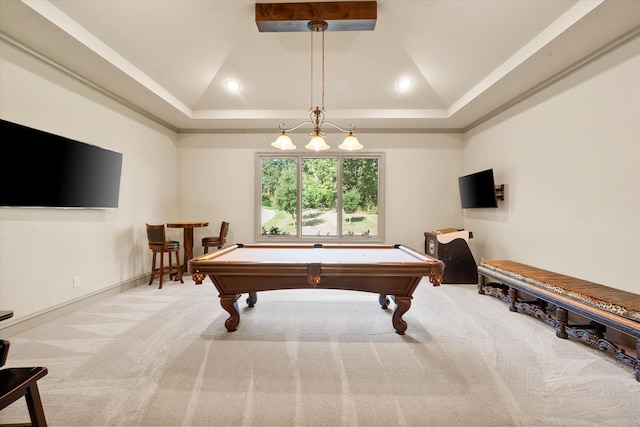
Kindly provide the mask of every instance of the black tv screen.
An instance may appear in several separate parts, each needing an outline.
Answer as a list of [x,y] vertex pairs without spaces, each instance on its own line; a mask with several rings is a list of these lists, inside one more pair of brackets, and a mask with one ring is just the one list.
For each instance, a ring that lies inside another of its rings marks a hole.
[[0,206],[25,207],[98,208],[117,208],[118,204],[122,162],[123,154],[0,119],[0,134],[4,147],[3,164],[0,168]]
[[483,171],[463,176],[458,178],[462,208],[498,208],[497,202],[496,190],[492,168]]

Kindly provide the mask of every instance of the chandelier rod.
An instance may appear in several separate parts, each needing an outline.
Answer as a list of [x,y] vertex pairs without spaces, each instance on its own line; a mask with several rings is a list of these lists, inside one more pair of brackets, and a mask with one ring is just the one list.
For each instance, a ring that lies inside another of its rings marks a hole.
[[313,91],[314,73],[314,30],[311,26],[311,23],[309,23],[308,26],[310,30],[310,104],[309,111],[313,111],[313,97],[314,89]]
[[[305,147],[316,151],[323,150],[330,148],[326,143],[323,138],[326,134],[322,129],[323,124],[327,124],[340,131],[349,134],[338,148],[345,150],[358,150],[363,148],[353,133],[356,127],[354,123],[351,123],[348,128],[343,128],[329,121],[325,121],[325,31],[328,26],[327,21],[309,21],[307,25],[310,31],[310,104],[309,113],[310,120],[302,122],[295,126],[287,129],[284,122],[280,122],[279,127],[281,134],[271,145],[282,150],[288,150],[297,148],[292,143],[287,133],[309,124],[313,127],[313,132],[310,132],[311,140]],[[322,32],[321,61],[321,107],[314,106],[314,32]]]
[[322,32],[321,41],[322,41],[321,48],[321,107],[322,111],[325,111],[325,31],[328,27],[327,21],[310,21],[307,26],[310,30],[310,107],[309,112],[314,110],[314,103],[313,98],[314,90],[313,86],[314,82],[314,33],[318,32]]
[[324,27],[322,31],[322,51],[321,49],[322,55],[321,59],[322,61],[322,68],[321,66],[322,73],[321,77],[322,81],[322,87],[321,85],[322,95],[322,110],[324,113],[325,109],[325,31],[326,27]]

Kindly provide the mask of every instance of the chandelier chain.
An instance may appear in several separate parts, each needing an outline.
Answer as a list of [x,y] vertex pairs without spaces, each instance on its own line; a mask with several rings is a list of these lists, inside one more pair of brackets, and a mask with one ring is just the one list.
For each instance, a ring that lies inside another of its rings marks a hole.
[[325,111],[325,32],[323,29],[322,34],[322,111]]

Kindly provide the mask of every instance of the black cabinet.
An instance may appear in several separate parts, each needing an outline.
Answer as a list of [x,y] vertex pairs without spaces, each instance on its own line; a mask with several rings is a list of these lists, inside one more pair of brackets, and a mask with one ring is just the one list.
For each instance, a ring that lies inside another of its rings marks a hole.
[[463,229],[448,228],[445,229],[429,231],[424,233],[425,239],[425,253],[444,262],[445,268],[442,283],[447,284],[476,284],[478,280],[477,265],[468,245],[467,240],[473,237],[472,233]]

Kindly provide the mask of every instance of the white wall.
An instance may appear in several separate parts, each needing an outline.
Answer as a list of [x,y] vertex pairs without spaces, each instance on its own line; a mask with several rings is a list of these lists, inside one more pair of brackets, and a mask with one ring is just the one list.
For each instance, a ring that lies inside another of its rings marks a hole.
[[640,40],[636,40],[541,93],[492,121],[468,133],[464,159],[464,172],[469,173],[488,168],[494,168],[497,184],[506,184],[506,199],[498,209],[466,210],[464,224],[476,236],[470,242],[477,259],[509,259],[640,294],[639,266],[640,260]]
[[[254,217],[255,153],[269,151],[274,134],[206,134],[177,136],[172,132],[152,123],[54,69],[7,45],[2,45],[0,69],[0,118],[124,153],[119,208],[114,210],[93,210],[0,208],[0,309],[13,309],[14,317],[0,326],[5,329],[30,317],[123,283],[141,278],[150,271],[150,252],[147,246],[144,223],[161,223],[173,220],[208,220],[212,225],[207,229],[196,229],[195,254],[203,253],[198,239],[207,234],[217,234],[220,221],[228,219],[231,223],[230,242],[252,242],[254,238]],[[423,232],[431,229],[462,225],[455,178],[461,173],[463,142],[462,135],[362,134],[361,139],[368,150],[386,152],[386,240],[390,243],[403,243],[421,251],[423,245]],[[169,229],[170,236],[181,240],[181,230]],[[25,180],[28,173],[28,159],[7,159],[25,162]],[[80,276],[81,286],[74,289],[72,279]]]
[[[145,222],[161,223],[177,217],[177,188],[178,184],[176,135],[139,117],[135,114],[12,47],[2,44],[0,48],[0,118],[123,153],[123,163],[119,208],[111,210],[20,208],[0,208],[0,310],[14,310],[14,318],[1,324],[3,328],[51,308],[142,276],[150,271],[151,258],[146,239]],[[24,166],[24,175],[15,177],[16,182],[29,179],[29,158],[12,158],[10,146],[17,143],[28,144],[28,141],[13,141],[3,137],[3,162],[21,162]],[[73,288],[73,279],[80,276],[80,287]]]
[[[465,227],[475,233],[470,243],[476,259],[507,258],[640,293],[637,271],[640,254],[640,152],[640,44],[638,40],[465,135],[358,134],[366,150],[386,152],[386,243],[402,243],[422,251],[425,231],[447,227]],[[205,234],[216,234],[221,220],[231,221],[230,242],[253,242],[255,152],[267,152],[276,132],[269,134],[176,134],[152,123],[99,94],[9,46],[0,45],[0,117],[123,153],[124,157],[119,210],[0,209],[0,309],[14,309],[15,319],[3,322],[2,328],[44,311],[148,274],[151,261],[143,223],[176,220],[209,220],[212,226],[196,232],[196,255],[202,252],[197,240]],[[490,167],[494,168],[498,182],[507,185],[507,199],[498,210],[460,210],[457,176]],[[26,179],[28,159],[10,159],[6,145],[14,142],[5,140],[4,161],[24,161]],[[80,276],[82,285],[73,289],[74,276]],[[171,230],[173,237],[181,239],[181,230]]]
[[[363,133],[358,136],[366,151],[385,152],[385,241],[390,244],[401,243],[422,251],[424,247],[424,232],[442,227],[461,227],[462,221],[457,182],[462,169],[463,136],[459,135],[377,134]],[[276,123],[272,134],[186,134],[179,137],[179,159],[180,181],[179,196],[181,217],[187,220],[210,220],[210,229],[196,229],[194,254],[202,254],[202,248],[196,246],[200,238],[207,234],[217,235],[221,220],[230,221],[229,243],[249,243],[254,241],[255,177],[255,153],[278,152],[268,145],[278,133]],[[305,139],[304,135],[295,134],[292,139]]]

